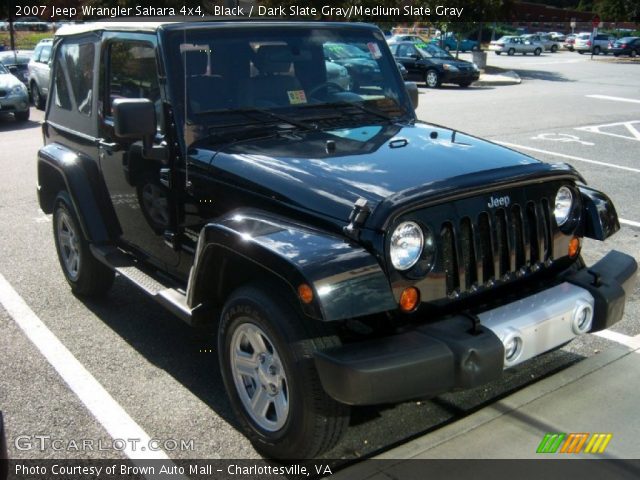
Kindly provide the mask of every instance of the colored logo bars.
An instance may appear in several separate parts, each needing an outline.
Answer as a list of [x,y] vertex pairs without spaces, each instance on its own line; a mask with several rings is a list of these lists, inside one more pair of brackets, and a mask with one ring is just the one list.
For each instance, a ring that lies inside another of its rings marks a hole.
[[577,454],[582,453],[603,454],[612,437],[612,433],[596,433],[592,434],[586,433],[547,433],[542,440],[535,453],[545,453],[549,454],[560,453]]

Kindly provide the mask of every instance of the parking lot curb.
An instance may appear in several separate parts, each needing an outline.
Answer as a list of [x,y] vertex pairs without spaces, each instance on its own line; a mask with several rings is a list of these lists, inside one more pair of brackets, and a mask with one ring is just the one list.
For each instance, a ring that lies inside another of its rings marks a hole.
[[383,471],[413,458],[429,458],[428,451],[460,437],[501,417],[512,413],[523,407],[619,360],[632,353],[631,349],[615,345],[597,355],[587,358],[572,366],[538,382],[532,384],[498,401],[488,405],[475,413],[430,433],[424,435],[386,452],[374,457],[375,460],[385,460],[385,462],[362,462],[337,473],[337,479],[361,480],[375,478],[379,475],[383,478],[387,478]]
[[512,85],[516,85],[521,83],[522,81],[519,75],[514,71],[508,71],[498,74],[492,74],[482,73],[478,81],[474,82],[473,86],[491,86]]

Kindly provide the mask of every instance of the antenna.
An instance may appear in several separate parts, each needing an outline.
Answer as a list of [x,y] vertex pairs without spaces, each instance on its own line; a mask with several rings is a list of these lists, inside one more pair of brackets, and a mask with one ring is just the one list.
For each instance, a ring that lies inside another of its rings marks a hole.
[[[188,152],[186,129],[187,131],[187,55],[185,50],[183,54],[183,86],[184,90],[183,107],[184,110],[183,115],[183,129],[184,147],[183,157],[185,164],[185,187],[188,189],[192,186],[189,177],[189,164],[187,152]],[[187,43],[186,26],[183,27],[183,44],[186,48]]]

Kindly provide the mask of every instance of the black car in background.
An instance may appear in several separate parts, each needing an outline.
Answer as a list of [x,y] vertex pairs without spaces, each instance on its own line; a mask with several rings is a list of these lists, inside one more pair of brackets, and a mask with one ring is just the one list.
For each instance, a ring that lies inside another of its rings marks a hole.
[[614,56],[627,55],[634,57],[640,54],[640,37],[624,37],[619,39],[614,42],[609,44],[608,53],[612,53]]
[[453,83],[463,87],[467,87],[479,78],[479,70],[473,63],[456,59],[443,49],[433,44],[418,44],[411,42],[400,42],[389,45],[392,53],[398,62],[402,64],[408,71],[408,80],[423,81],[429,88],[437,88],[443,83]]

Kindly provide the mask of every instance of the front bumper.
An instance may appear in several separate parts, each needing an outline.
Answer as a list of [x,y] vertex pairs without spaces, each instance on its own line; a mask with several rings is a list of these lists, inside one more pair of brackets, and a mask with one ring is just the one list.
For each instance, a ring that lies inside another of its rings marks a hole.
[[8,96],[0,98],[0,113],[15,112],[23,112],[29,110],[29,100],[27,95],[20,95],[18,96]]
[[[499,378],[503,370],[559,346],[588,331],[593,332],[607,328],[622,319],[626,295],[630,294],[635,284],[638,265],[633,257],[615,251],[608,254],[593,266],[566,275],[562,283],[520,300],[476,315],[460,315],[431,324],[419,326],[401,334],[342,346],[316,353],[315,362],[323,387],[331,397],[346,404],[359,405],[386,403],[433,396],[453,390],[472,388]],[[505,359],[505,347],[511,347],[520,341],[519,349],[510,359]]]
[[442,75],[442,83],[471,83],[478,80],[480,75],[479,71],[457,71],[459,72],[443,70]]

